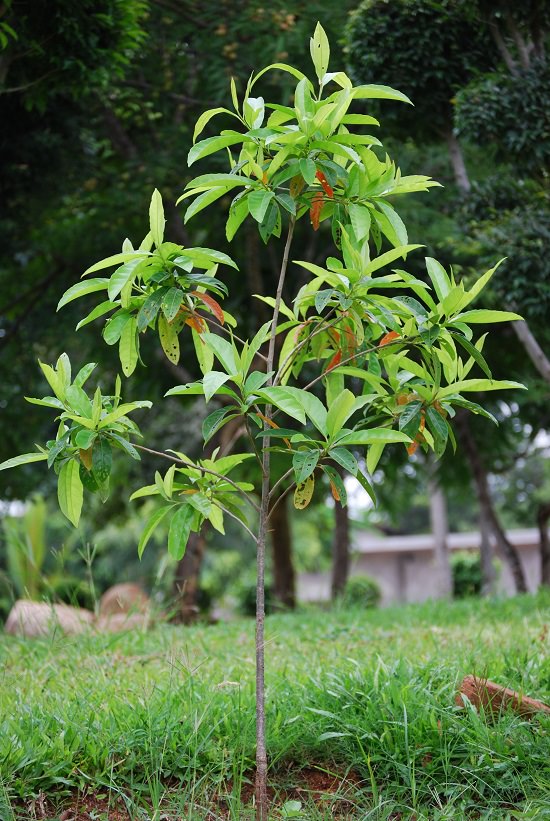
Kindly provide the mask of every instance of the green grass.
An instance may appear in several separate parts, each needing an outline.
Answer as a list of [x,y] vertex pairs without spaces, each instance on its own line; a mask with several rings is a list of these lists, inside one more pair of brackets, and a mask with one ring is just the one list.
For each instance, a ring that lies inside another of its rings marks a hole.
[[[286,799],[300,799],[303,819],[387,819],[550,819],[550,718],[542,715],[530,722],[509,712],[492,721],[470,709],[458,709],[454,702],[457,685],[468,672],[487,677],[542,700],[550,701],[550,665],[546,624],[550,623],[550,594],[492,602],[437,603],[376,611],[341,610],[272,616],[267,621],[267,683],[268,742],[276,819]],[[147,633],[24,641],[0,635],[0,820],[29,819],[29,800],[43,793],[61,808],[65,794],[87,788],[99,795],[122,799],[131,819],[249,819],[251,810],[241,802],[241,789],[250,778],[254,760],[253,621],[241,620],[229,624],[188,628],[165,625]],[[303,766],[337,775],[338,785],[322,803],[306,790],[297,792]]]

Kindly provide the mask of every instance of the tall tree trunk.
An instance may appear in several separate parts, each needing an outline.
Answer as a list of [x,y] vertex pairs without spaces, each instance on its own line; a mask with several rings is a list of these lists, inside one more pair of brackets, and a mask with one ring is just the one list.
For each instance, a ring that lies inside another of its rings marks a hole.
[[490,523],[487,518],[485,509],[481,507],[479,518],[479,524],[481,540],[480,545],[480,558],[482,581],[482,585],[481,592],[483,596],[490,596],[494,594],[495,590],[495,570],[493,562],[493,549],[491,541],[491,528]]
[[433,460],[429,467],[428,489],[431,526],[435,549],[435,560],[437,571],[437,589],[436,593],[439,598],[451,598],[453,588],[452,583],[452,576],[449,558],[448,539],[448,523],[446,498],[437,476]]
[[550,503],[546,503],[539,505],[537,512],[537,523],[539,531],[540,541],[541,573],[541,585],[550,586],[550,541],[548,529],[548,524],[550,517]]
[[286,608],[294,609],[296,605],[296,581],[292,553],[292,537],[287,500],[286,496],[277,502],[276,506],[272,506],[270,517],[270,526],[273,555],[274,589],[274,595],[278,602]]
[[512,327],[522,344],[533,364],[545,381],[550,384],[550,361],[542,349],[534,336],[525,320],[520,320],[512,322]]
[[335,523],[332,550],[332,568],[331,595],[333,600],[343,593],[349,576],[350,552],[349,508],[336,503],[334,511],[335,519]]
[[189,537],[185,554],[178,564],[176,570],[173,587],[178,609],[174,620],[186,624],[192,623],[199,616],[199,611],[197,599],[198,595],[200,570],[204,554],[206,542],[203,526],[200,533],[192,532]]
[[527,585],[524,571],[517,551],[508,539],[501,525],[493,505],[488,484],[488,475],[480,455],[478,447],[471,433],[466,416],[457,414],[457,419],[461,441],[468,458],[477,490],[480,506],[486,519],[489,524],[494,535],[499,549],[510,567],[517,591],[522,593],[527,592]]
[[449,155],[453,170],[457,186],[461,192],[467,194],[471,189],[471,185],[465,163],[464,158],[460,144],[453,130],[452,125],[445,131],[445,137],[449,151]]

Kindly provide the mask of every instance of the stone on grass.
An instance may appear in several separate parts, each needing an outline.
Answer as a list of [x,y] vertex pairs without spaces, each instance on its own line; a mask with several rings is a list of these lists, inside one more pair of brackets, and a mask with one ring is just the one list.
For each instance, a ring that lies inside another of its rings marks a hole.
[[37,637],[47,636],[57,631],[67,635],[74,635],[82,633],[90,627],[94,618],[93,613],[87,610],[62,604],[55,604],[43,603],[20,599],[15,602],[8,616],[5,627],[6,632],[14,636]]
[[138,613],[145,614],[149,611],[150,599],[140,586],[134,583],[121,583],[113,586],[106,591],[101,598],[99,606],[99,617],[121,614]]

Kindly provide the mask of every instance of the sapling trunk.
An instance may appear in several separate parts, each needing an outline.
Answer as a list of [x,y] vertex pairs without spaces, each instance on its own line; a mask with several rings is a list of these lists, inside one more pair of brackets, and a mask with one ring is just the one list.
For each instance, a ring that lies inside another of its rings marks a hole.
[[[267,781],[267,760],[265,722],[265,667],[264,644],[265,606],[265,563],[270,490],[271,486],[270,475],[270,440],[268,436],[264,438],[262,458],[262,476],[261,497],[257,543],[256,631],[255,649],[256,653],[256,778],[255,782],[256,816],[257,821],[268,821]],[[276,332],[280,306],[294,229],[295,220],[291,219],[289,226],[277,287],[270,334],[266,367],[268,374],[273,370],[275,352]],[[273,409],[267,404],[264,415],[264,429],[268,431]],[[272,385],[274,379],[270,376],[267,384]]]

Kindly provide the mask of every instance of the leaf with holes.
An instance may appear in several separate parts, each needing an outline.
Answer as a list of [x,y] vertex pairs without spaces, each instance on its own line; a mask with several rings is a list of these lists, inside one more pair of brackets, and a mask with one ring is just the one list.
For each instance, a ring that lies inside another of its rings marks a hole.
[[160,342],[166,356],[172,363],[177,364],[180,358],[180,350],[179,339],[177,331],[172,324],[169,323],[164,315],[160,313],[158,320],[158,330]]
[[314,474],[312,474],[302,483],[297,486],[294,493],[294,506],[298,509],[305,509],[309,504],[313,495],[315,484]]
[[319,460],[320,454],[319,450],[302,450],[294,453],[293,460],[293,468],[297,485],[304,483],[307,478],[313,473]]

